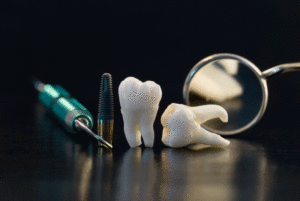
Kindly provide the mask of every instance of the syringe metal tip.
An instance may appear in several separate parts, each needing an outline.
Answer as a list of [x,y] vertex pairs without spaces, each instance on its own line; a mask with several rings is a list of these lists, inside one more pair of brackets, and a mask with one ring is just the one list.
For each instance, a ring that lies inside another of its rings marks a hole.
[[43,90],[43,86],[44,88],[45,84],[35,77],[33,76],[31,76],[29,80],[30,80],[30,81],[33,85],[36,90],[40,92],[44,91]]
[[113,148],[113,146],[104,140],[99,136],[95,134],[83,123],[80,120],[76,119],[75,118],[74,124],[75,122],[75,126],[81,130],[83,130],[91,136],[107,146],[107,147],[112,148]]

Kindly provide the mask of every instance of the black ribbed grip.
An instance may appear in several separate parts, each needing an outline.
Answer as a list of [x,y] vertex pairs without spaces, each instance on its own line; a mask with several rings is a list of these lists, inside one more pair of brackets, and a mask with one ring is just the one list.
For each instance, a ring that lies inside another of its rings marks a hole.
[[104,73],[102,76],[101,83],[100,96],[99,101],[98,120],[105,120],[103,121],[113,120],[114,118],[114,112],[113,99],[112,82],[112,78],[111,74],[107,73]]

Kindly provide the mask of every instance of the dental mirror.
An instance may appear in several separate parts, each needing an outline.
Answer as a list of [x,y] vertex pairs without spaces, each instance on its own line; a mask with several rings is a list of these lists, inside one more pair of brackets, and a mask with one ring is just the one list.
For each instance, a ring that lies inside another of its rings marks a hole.
[[210,120],[203,124],[201,126],[210,131],[222,135],[232,135],[240,133],[246,130],[257,123],[262,117],[267,107],[268,97],[267,78],[286,72],[299,71],[300,69],[300,63],[283,64],[274,67],[262,72],[250,61],[240,56],[226,53],[217,54],[207,57],[196,64],[189,73],[185,81],[183,89],[183,97],[187,106],[197,106],[211,104],[217,104],[225,108],[228,113],[228,123],[223,123],[219,118]]

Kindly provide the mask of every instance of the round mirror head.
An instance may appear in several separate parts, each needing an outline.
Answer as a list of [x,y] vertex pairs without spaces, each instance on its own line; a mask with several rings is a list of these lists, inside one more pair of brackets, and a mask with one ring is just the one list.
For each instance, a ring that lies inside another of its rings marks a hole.
[[256,123],[262,116],[266,108],[268,95],[266,80],[260,77],[262,74],[256,66],[244,58],[233,54],[217,54],[206,58],[196,64],[189,74],[185,82],[183,92],[185,103],[190,106],[198,106],[210,104],[216,104],[221,106],[228,112],[228,122],[224,123],[218,118],[212,119],[201,125],[204,128],[212,132],[223,135],[231,135],[239,133],[247,129]]

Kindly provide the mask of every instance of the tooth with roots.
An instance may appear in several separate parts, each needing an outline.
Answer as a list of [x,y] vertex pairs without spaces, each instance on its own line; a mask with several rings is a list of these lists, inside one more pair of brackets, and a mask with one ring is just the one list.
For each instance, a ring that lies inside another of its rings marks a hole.
[[186,146],[190,144],[197,144],[197,143],[209,145],[220,146],[226,146],[230,144],[230,142],[219,135],[210,132],[201,127],[201,124],[211,119],[216,118],[220,118],[224,122],[228,122],[228,115],[225,109],[218,105],[207,105],[194,107],[190,107],[185,105],[172,103],[167,108],[164,112],[161,118],[161,123],[164,128],[163,129],[162,142],[166,145],[172,147],[182,147]]
[[135,147],[141,145],[141,136],[142,136],[146,147],[153,147],[154,139],[154,133],[153,124],[158,111],[159,103],[163,94],[159,85],[152,81],[147,81],[143,83],[139,80],[133,77],[129,77],[122,81],[119,87],[119,96],[121,107],[121,112],[123,117],[124,125],[124,129],[125,135],[130,147]]

